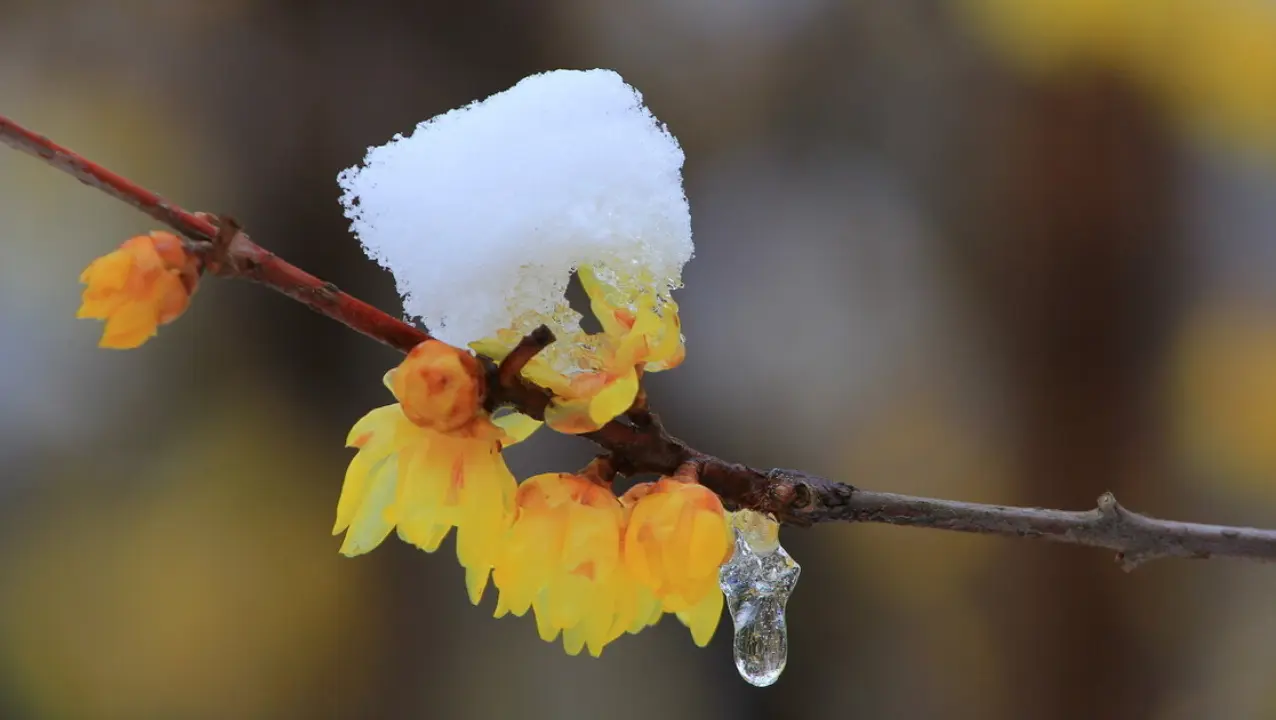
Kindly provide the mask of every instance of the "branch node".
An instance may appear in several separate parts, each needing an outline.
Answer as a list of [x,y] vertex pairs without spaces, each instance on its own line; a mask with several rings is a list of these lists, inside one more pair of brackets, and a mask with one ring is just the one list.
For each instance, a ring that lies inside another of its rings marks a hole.
[[813,493],[810,487],[804,483],[798,483],[793,486],[793,497],[790,506],[793,510],[801,510],[810,507],[813,501]]
[[1105,492],[1097,499],[1097,509],[1101,518],[1116,522],[1121,520],[1124,514],[1124,510],[1117,501],[1113,493],[1109,492]]
[[251,244],[238,221],[229,216],[198,212],[196,216],[217,228],[217,234],[211,243],[203,247],[203,261],[206,271],[219,276],[233,277],[239,275],[250,275],[257,265],[252,252],[244,252]]

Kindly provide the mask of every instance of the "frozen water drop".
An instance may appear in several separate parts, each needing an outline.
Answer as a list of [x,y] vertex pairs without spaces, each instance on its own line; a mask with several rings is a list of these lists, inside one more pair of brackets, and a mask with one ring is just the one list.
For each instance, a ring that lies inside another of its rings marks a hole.
[[788,651],[785,607],[798,579],[800,567],[778,542],[778,523],[766,516],[752,511],[732,513],[735,542],[734,555],[720,570],[720,586],[726,598],[734,626],[734,655],[737,669],[746,681],[758,687],[768,686],[777,681],[785,666]]

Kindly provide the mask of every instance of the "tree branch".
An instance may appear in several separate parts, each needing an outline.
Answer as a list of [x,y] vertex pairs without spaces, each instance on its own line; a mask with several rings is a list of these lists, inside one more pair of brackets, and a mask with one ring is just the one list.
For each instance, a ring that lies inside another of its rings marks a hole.
[[[745,508],[771,514],[784,523],[802,526],[831,521],[870,522],[1041,540],[1113,550],[1127,570],[1154,559],[1227,557],[1276,562],[1276,531],[1160,520],[1125,510],[1110,493],[1102,495],[1093,511],[1071,511],[978,504],[868,491],[793,470],[759,470],[700,452],[668,433],[642,398],[629,413],[630,423],[618,419],[584,436],[608,452],[608,463],[621,473],[671,475],[690,462],[697,468],[702,483],[717,493],[731,509]],[[203,260],[206,272],[224,277],[245,279],[264,285],[403,353],[430,337],[428,333],[395,318],[300,269],[252,242],[231,219],[214,222],[209,216],[189,212],[0,115],[0,140],[138,209],[184,236]],[[517,373],[526,359],[552,341],[552,335],[533,332],[501,367],[488,363],[489,404],[510,406],[541,419],[550,398],[546,391],[523,380]]]
[[226,277],[238,277],[256,282],[284,294],[317,312],[332,318],[371,338],[405,353],[430,336],[425,332],[390,316],[377,308],[340,291],[336,286],[307,273],[236,233],[237,226],[222,233],[208,215],[187,211],[152,192],[52,141],[19,125],[0,114],[0,142],[39,159],[85,184],[120,200],[173,229],[191,242],[190,247],[202,257],[209,272]]

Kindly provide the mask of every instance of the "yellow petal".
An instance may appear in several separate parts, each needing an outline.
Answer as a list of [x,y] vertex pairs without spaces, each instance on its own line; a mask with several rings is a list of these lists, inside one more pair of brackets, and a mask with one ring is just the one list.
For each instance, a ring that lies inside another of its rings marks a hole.
[[498,619],[505,616],[509,612],[509,608],[506,602],[506,598],[504,593],[498,594],[498,599],[494,613],[494,618]]
[[387,510],[394,501],[397,470],[397,461],[393,456],[382,462],[372,473],[366,496],[360,505],[348,529],[340,553],[350,557],[368,552],[380,544],[393,528],[393,523],[387,516]]
[[568,628],[563,631],[563,643],[564,649],[569,656],[574,656],[578,655],[585,645],[585,631],[582,625],[578,625],[573,627]]
[[685,345],[682,337],[677,305],[672,300],[668,300],[662,309],[661,328],[658,333],[659,339],[651,348],[644,368],[651,373],[676,368],[685,358]]
[[522,616],[529,609],[535,597],[542,591],[553,571],[559,565],[566,529],[565,512],[524,511],[502,541],[493,575],[494,582],[501,591],[501,599],[515,616]]
[[688,546],[689,550],[688,572],[693,576],[713,575],[716,579],[719,569],[725,560],[729,547],[725,516],[702,510],[695,514],[690,538]]
[[364,500],[366,494],[371,473],[390,454],[397,418],[401,417],[396,404],[372,410],[356,422],[347,438],[347,446],[361,448],[348,467],[339,498],[333,532],[334,536],[347,528]]
[[617,593],[622,588],[615,582],[600,582],[595,586],[591,609],[580,625],[584,633],[584,639],[592,657],[600,657],[604,648],[614,637],[612,633],[617,606]]
[[[663,548],[662,559],[664,564],[665,578],[676,591],[683,594],[688,580],[692,576],[689,567],[691,538],[694,525],[695,509],[684,497],[679,497],[675,516],[669,519],[672,523],[672,531],[662,544]],[[699,600],[699,596],[685,598],[691,601]]]
[[550,621],[550,615],[549,608],[545,606],[542,592],[533,602],[533,608],[539,636],[544,642],[551,642],[556,639],[559,633],[559,628],[555,627]]
[[566,434],[580,434],[597,430],[600,426],[592,421],[589,415],[589,399],[570,401],[555,401],[550,403],[545,410],[545,423],[555,431]]
[[643,588],[639,590],[637,612],[635,623],[629,630],[631,634],[636,633],[647,627],[656,625],[663,615],[663,609],[660,602],[649,590]]
[[427,526],[419,525],[415,527],[400,522],[396,531],[401,540],[418,548],[428,553],[433,553],[438,549],[452,529],[452,525],[444,524],[438,524]]
[[400,537],[427,552],[432,552],[437,549],[454,524],[454,513],[445,505],[454,459],[445,451],[446,442],[433,433],[418,429],[419,440],[410,447],[401,449],[398,455],[401,470],[396,492],[396,519]]
[[487,584],[490,573],[490,567],[476,567],[473,566],[465,568],[466,574],[466,580],[467,594],[472,604],[477,605],[481,602],[482,596]]
[[155,335],[158,324],[155,308],[139,302],[128,302],[119,307],[107,319],[102,337],[99,342],[99,347],[115,349],[131,349],[136,348]]
[[459,563],[477,573],[469,576],[471,602],[478,604],[490,570],[497,560],[500,542],[512,520],[514,495],[517,489],[517,483],[496,450],[481,445],[477,449],[469,450],[464,462],[464,477],[460,479],[459,499],[460,507],[457,535],[457,554]]
[[701,601],[686,611],[677,613],[679,620],[688,627],[697,646],[704,647],[709,643],[715,631],[722,612],[723,602],[723,594],[719,591],[707,593]]
[[570,394],[571,384],[569,379],[545,363],[539,360],[539,356],[536,356],[524,368],[521,374],[524,378],[539,386],[547,389],[557,396],[564,396]]
[[393,434],[397,421],[402,415],[399,405],[396,403],[371,410],[356,422],[348,434],[346,442],[346,447],[363,447],[371,438],[374,433],[382,433]]
[[589,413],[591,420],[601,426],[629,410],[637,395],[639,388],[639,379],[636,371],[631,368],[626,374],[608,384],[603,390],[593,397],[589,407]]
[[478,354],[498,362],[504,359],[510,352],[512,347],[505,342],[497,338],[487,338],[470,343],[469,348]]
[[130,253],[116,250],[91,262],[81,274],[79,280],[82,283],[91,285],[94,291],[117,291],[124,288],[134,264],[134,256]]
[[521,442],[542,426],[542,422],[521,413],[507,410],[499,410],[491,418],[491,422],[505,434],[507,439],[502,442],[503,447],[508,447]]
[[370,474],[385,458],[378,458],[375,463],[368,453],[360,452],[352,459],[345,476],[338,503],[336,517],[332,531],[333,535],[339,534],[348,527],[365,498]]
[[[559,628],[573,627],[580,622],[588,608],[589,591],[589,583],[582,578],[561,573],[554,576],[543,592],[544,601],[542,606],[549,615],[549,622]],[[537,607],[537,613],[542,611]]]
[[635,505],[630,516],[623,548],[626,567],[636,582],[653,590],[660,587],[663,574],[661,558],[658,545],[650,535],[653,531],[651,526],[654,521],[654,516],[663,498],[655,495],[644,497]]
[[95,294],[90,291],[86,290],[82,297],[82,302],[76,313],[76,319],[94,319],[105,320],[123,304],[126,300],[123,296],[116,294],[107,295]]
[[627,330],[614,315],[618,307],[611,302],[607,296],[608,286],[599,281],[593,267],[583,266],[577,270],[578,278],[591,303],[591,312],[598,320],[605,334],[619,337]]

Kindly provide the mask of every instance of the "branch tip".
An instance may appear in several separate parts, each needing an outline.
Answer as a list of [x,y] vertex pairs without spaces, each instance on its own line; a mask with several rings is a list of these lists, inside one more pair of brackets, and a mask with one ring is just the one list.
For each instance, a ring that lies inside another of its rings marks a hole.
[[501,387],[513,387],[518,385],[522,382],[521,375],[522,370],[532,358],[553,343],[556,339],[554,333],[546,325],[541,325],[523,337],[504,359],[500,361],[497,370],[497,380]]

